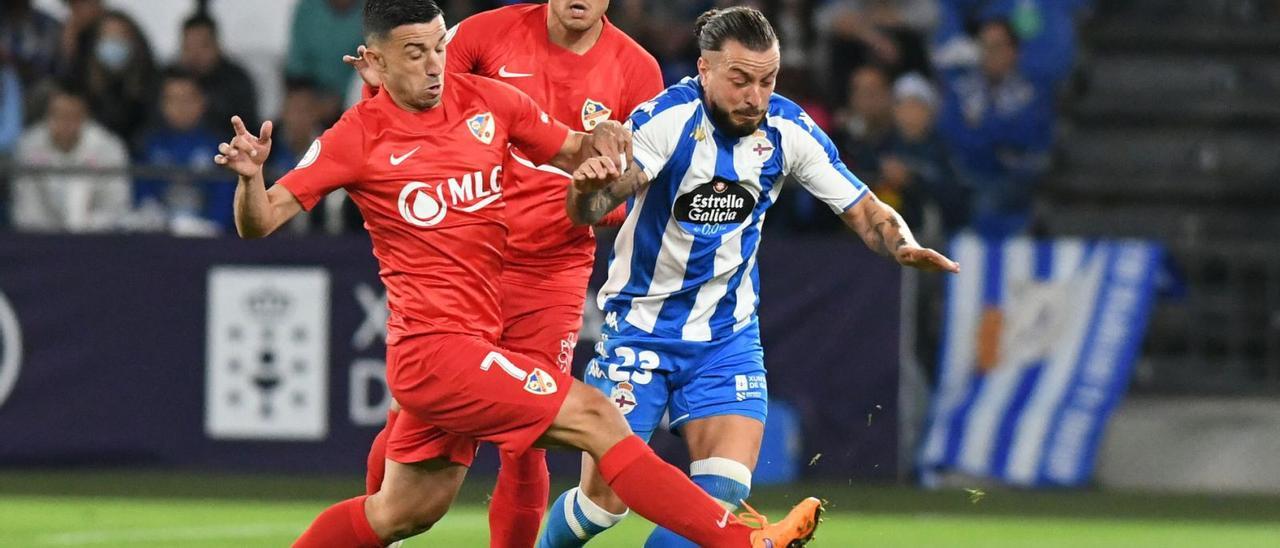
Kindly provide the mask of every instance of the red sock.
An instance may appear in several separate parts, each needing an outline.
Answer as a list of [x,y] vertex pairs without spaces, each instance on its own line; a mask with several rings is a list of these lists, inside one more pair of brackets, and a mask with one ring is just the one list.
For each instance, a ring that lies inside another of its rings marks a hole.
[[550,491],[549,474],[545,458],[546,451],[542,449],[531,449],[519,457],[515,457],[505,452],[500,453],[501,462],[496,486],[489,506],[490,548],[526,548],[535,545]]
[[385,546],[374,532],[367,519],[364,508],[366,496],[360,496],[333,505],[320,514],[310,526],[293,544],[293,548],[330,548],[334,547],[355,548],[381,548]]
[[367,458],[366,487],[366,495],[376,494],[380,489],[385,472],[386,443],[399,412],[389,410],[386,424],[374,439]]
[[599,459],[597,465],[602,476],[626,505],[640,515],[704,547],[718,548],[723,547],[744,548],[749,545],[752,529],[727,518],[727,511],[695,484],[682,472],[659,458],[641,438],[633,435],[616,444]]

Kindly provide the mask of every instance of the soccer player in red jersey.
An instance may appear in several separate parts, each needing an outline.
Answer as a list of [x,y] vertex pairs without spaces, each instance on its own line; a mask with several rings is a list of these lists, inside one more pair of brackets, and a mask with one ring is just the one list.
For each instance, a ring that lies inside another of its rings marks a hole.
[[427,530],[443,516],[461,484],[479,439],[497,444],[501,451],[520,455],[536,444],[572,446],[591,454],[607,482],[631,509],[704,546],[781,547],[810,538],[821,506],[816,499],[806,499],[780,523],[754,529],[734,519],[678,470],[662,461],[634,434],[604,396],[553,366],[495,346],[502,326],[497,288],[506,240],[500,169],[508,145],[518,146],[533,162],[575,168],[587,187],[619,174],[615,159],[629,144],[617,124],[601,124],[595,137],[573,132],[544,113],[526,95],[502,83],[465,74],[444,75],[445,27],[440,9],[430,0],[367,0],[364,16],[368,53],[384,84],[382,93],[353,107],[310,148],[298,166],[267,191],[261,169],[270,151],[271,122],[255,137],[234,117],[235,138],[220,145],[215,161],[239,174],[235,205],[236,227],[243,238],[266,236],[334,189],[345,188],[363,213],[388,294],[388,384],[405,411],[388,437],[386,473],[380,492],[340,502],[321,513],[294,545],[301,547],[377,547]]
[[[590,131],[605,120],[623,121],[634,108],[663,90],[661,70],[653,57],[603,17],[610,3],[606,0],[552,0],[546,4],[520,4],[483,12],[463,21],[449,32],[446,73],[472,73],[506,82],[523,91],[553,117],[575,130]],[[509,231],[499,294],[504,325],[499,345],[569,371],[580,328],[587,284],[594,263],[595,241],[591,228],[573,225],[564,211],[569,174],[553,166],[536,164],[517,148],[512,148],[503,165],[503,188]],[[518,458],[502,452],[498,480],[489,506],[491,547],[532,547],[547,505],[550,481],[543,449],[533,449]],[[382,481],[386,433],[393,428],[399,411],[391,409],[387,425],[369,450],[367,485],[369,495],[377,491]],[[349,56],[343,59],[354,66],[374,92],[378,86],[377,75],[364,59]],[[600,224],[620,224],[626,213],[623,205]],[[601,509],[591,515],[614,521],[622,518]]]

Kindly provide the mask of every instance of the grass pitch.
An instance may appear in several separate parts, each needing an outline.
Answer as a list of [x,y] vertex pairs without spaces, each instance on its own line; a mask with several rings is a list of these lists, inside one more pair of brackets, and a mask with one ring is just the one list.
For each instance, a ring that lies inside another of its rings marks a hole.
[[[976,503],[963,491],[927,493],[905,488],[809,485],[761,491],[754,499],[763,512],[781,516],[789,502],[811,492],[830,500],[828,516],[811,547],[869,547],[1044,548],[1111,547],[1141,548],[1280,547],[1280,499],[1265,497],[1205,497],[1080,493],[990,492]],[[328,504],[353,493],[358,483],[307,479],[192,476],[179,474],[51,473],[0,473],[0,547],[80,546],[156,546],[253,548],[286,546]],[[480,547],[488,546],[484,496],[489,480],[477,477],[450,514],[432,531],[408,542],[405,546]],[[633,516],[589,545],[602,548],[642,546],[651,524]]]

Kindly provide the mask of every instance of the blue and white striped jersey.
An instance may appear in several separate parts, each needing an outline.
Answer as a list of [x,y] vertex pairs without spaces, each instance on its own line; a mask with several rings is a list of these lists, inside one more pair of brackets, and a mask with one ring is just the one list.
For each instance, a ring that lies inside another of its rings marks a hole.
[[716,130],[701,99],[701,81],[688,77],[634,110],[628,123],[633,133],[635,160],[652,182],[634,197],[629,214],[618,234],[611,259],[608,280],[599,293],[598,303],[610,321],[622,320],[638,329],[657,336],[704,342],[726,336],[750,324],[756,318],[759,284],[756,256],[766,211],[777,199],[784,179],[790,176],[837,212],[844,212],[868,193],[866,186],[845,167],[829,137],[793,102],[776,94],[771,97],[766,120],[754,135],[736,139]]

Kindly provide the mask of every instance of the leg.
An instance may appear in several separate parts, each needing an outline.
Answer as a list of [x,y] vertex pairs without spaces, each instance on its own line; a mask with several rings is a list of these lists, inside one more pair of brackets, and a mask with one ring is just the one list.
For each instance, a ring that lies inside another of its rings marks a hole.
[[[646,440],[660,422],[666,410],[669,397],[669,381],[675,360],[664,360],[652,350],[636,350],[641,341],[620,336],[606,329],[607,341],[587,369],[583,380],[608,396],[636,434]],[[620,522],[627,515],[627,507],[599,473],[595,462],[590,455],[583,455],[580,485],[564,493],[552,504],[538,544],[539,548],[579,548],[599,534]],[[640,367],[642,355],[644,368]]]
[[543,438],[543,442],[567,445],[587,451],[597,464],[602,477],[627,505],[643,516],[697,542],[701,546],[722,547],[751,545],[752,528],[730,519],[730,513],[705,494],[682,473],[656,456],[643,440],[633,434],[617,408],[598,391],[575,381],[554,422]]
[[465,476],[467,467],[442,458],[413,464],[403,464],[388,460],[386,464],[386,476],[380,491],[376,494],[359,497],[334,505],[321,514],[294,544],[295,548],[318,548],[340,546],[381,547],[398,540],[426,531],[446,513]]
[[371,495],[379,491],[385,474],[386,448],[387,439],[392,430],[401,409],[399,405],[393,398],[388,413],[387,421],[382,430],[377,435],[372,444],[367,458],[366,479],[366,494]]
[[550,482],[545,449],[535,448],[517,456],[504,452],[500,452],[500,465],[497,481],[488,510],[491,548],[516,547],[524,548],[534,545],[542,517],[547,507],[547,501],[550,491]]
[[[510,269],[504,272],[501,297],[504,326],[500,346],[547,364],[553,364],[568,374],[581,325],[585,284],[576,291],[544,288],[519,282],[519,273]],[[490,548],[527,548],[535,544],[550,492],[550,479],[546,464],[544,449],[531,449],[519,457],[502,451],[497,481],[489,506]]]
[[581,477],[579,486],[562,493],[552,505],[537,545],[540,548],[578,548],[585,545],[588,541],[621,521],[627,515],[627,507],[600,475],[591,456],[584,454],[582,460]]
[[[692,480],[724,507],[732,511],[737,509],[742,501],[749,497],[751,482],[751,475],[757,460],[764,430],[764,424],[756,419],[738,415],[721,415],[691,420],[682,427],[681,431],[688,445],[692,461],[690,467]],[[666,529],[657,527],[644,545],[648,548],[696,548],[695,544]]]
[[[755,326],[749,326],[730,337],[712,344],[698,353],[704,357],[691,378],[672,392],[671,403],[672,426],[686,439],[692,460],[690,471],[693,481],[729,510],[734,510],[749,496],[752,471],[757,461],[767,414],[767,383],[758,331]],[[690,548],[696,545],[659,526],[646,543],[647,548]]]

